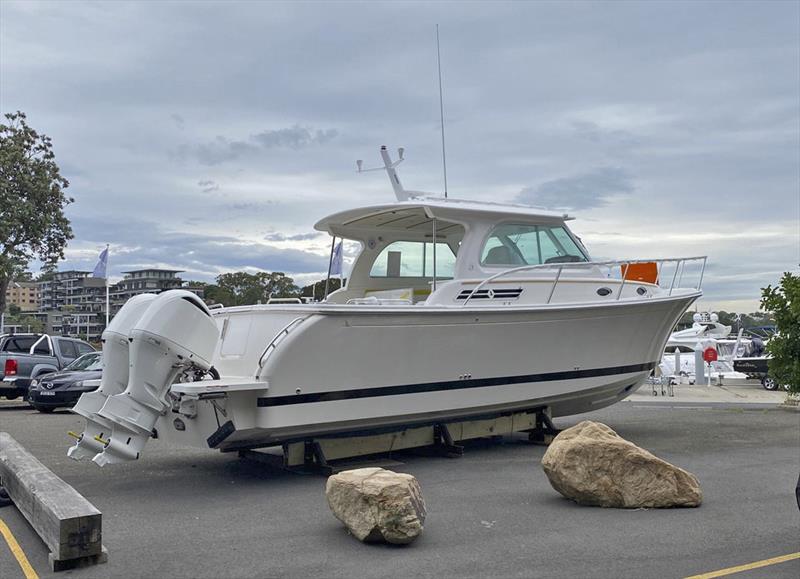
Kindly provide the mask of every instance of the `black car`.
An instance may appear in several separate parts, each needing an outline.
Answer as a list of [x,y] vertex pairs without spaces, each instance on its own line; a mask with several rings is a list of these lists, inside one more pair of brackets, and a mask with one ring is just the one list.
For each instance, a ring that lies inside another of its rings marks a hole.
[[102,373],[102,352],[92,352],[79,357],[61,371],[45,375],[38,379],[32,380],[29,389],[28,398],[30,405],[41,412],[49,413],[60,407],[72,407],[84,392],[92,391],[98,389]]

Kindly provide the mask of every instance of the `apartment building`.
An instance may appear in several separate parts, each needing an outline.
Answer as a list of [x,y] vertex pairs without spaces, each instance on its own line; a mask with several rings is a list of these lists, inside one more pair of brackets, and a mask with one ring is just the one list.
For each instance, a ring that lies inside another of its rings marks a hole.
[[183,271],[177,270],[153,269],[143,269],[123,272],[123,280],[111,287],[112,313],[119,311],[126,301],[132,297],[144,293],[158,293],[172,289],[178,289],[182,287],[184,281],[177,275]]
[[[95,342],[99,341],[105,328],[106,308],[106,279],[92,277],[89,271],[69,270],[54,273],[49,280],[33,283],[38,307],[34,315],[45,324],[47,333],[87,339]],[[184,288],[203,297],[203,288],[183,287],[183,281],[178,275],[182,271],[150,268],[125,272],[123,280],[109,287],[109,297],[112,317],[119,311],[127,300],[136,295],[143,293],[158,293],[171,289]]]
[[38,311],[39,307],[39,290],[36,282],[25,282],[23,281],[17,282],[11,281],[6,290],[6,304],[18,306],[22,312],[31,312]]
[[[40,298],[40,316],[47,326],[47,332],[86,339],[98,342],[105,327],[105,311],[106,279],[91,277],[91,272],[75,270],[56,272],[49,280],[38,282]],[[59,315],[52,315],[55,311]]]

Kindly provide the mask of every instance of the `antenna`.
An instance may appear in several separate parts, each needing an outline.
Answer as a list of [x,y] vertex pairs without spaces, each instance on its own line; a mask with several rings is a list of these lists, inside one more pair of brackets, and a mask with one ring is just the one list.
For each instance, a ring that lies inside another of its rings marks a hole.
[[444,188],[444,196],[446,199],[448,195],[446,161],[445,133],[443,109],[443,92],[442,85],[441,62],[439,34],[439,26],[437,22],[436,27],[436,35],[437,55],[438,71],[440,110],[441,129],[442,151],[443,172]]

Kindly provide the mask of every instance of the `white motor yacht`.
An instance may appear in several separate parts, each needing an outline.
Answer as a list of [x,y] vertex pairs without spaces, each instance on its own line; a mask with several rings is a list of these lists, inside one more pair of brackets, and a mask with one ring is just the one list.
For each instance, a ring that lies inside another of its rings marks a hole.
[[734,360],[746,354],[750,346],[750,340],[739,335],[731,338],[732,327],[720,323],[717,314],[708,312],[698,312],[693,315],[693,323],[691,327],[673,332],[667,342],[660,366],[660,374],[674,378],[678,382],[681,378],[693,384],[696,380],[697,353],[710,346],[717,350],[718,358],[704,369],[703,375],[710,376],[711,382],[720,383],[724,380],[728,381],[741,382],[748,379],[748,375],[735,369]]
[[[323,218],[315,229],[361,245],[345,285],[318,304],[283,303],[209,309],[196,295],[178,289],[129,301],[104,333],[105,370],[100,390],[82,396],[74,411],[86,418],[86,428],[69,454],[74,458],[91,457],[99,465],[137,459],[150,437],[178,444],[230,451],[270,446],[291,441],[448,422],[546,408],[552,416],[565,416],[599,409],[622,400],[638,388],[658,364],[673,326],[690,304],[699,297],[706,257],[609,261],[595,261],[567,224],[569,216],[524,206],[436,197],[404,190],[385,147],[381,151],[397,201],[352,209]],[[691,277],[695,283],[677,283]]]

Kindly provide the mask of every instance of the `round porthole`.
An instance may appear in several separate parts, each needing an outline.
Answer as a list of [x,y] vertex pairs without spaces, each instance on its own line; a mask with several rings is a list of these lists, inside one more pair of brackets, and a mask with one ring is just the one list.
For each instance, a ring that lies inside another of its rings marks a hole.
[[647,289],[641,286],[637,288],[636,291],[638,295],[643,296],[647,294]]
[[604,297],[609,295],[613,292],[610,288],[606,287],[601,287],[597,289],[597,294],[600,296]]

